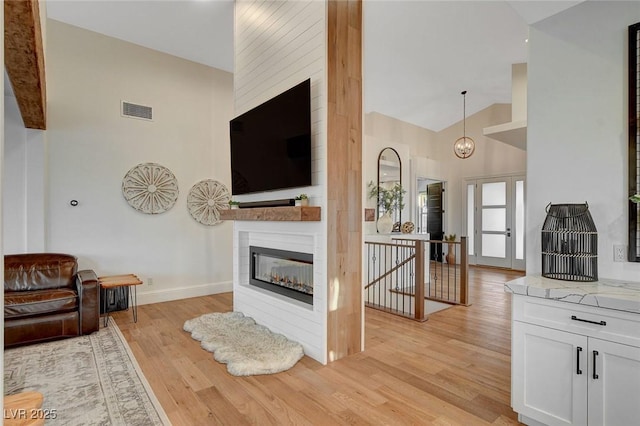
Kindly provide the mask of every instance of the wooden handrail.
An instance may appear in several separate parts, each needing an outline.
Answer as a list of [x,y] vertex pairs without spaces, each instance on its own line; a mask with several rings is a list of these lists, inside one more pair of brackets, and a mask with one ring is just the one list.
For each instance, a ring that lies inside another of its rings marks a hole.
[[[382,246],[401,247],[413,247],[410,245],[403,245],[396,243],[375,242],[369,241],[365,241],[365,244]],[[397,240],[412,241],[417,241],[415,240],[399,239]]]

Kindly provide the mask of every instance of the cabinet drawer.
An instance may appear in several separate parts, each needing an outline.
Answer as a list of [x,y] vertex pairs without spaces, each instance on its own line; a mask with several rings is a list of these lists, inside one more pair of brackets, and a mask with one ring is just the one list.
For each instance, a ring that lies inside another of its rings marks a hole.
[[513,320],[529,323],[571,332],[583,335],[640,347],[640,315],[636,314],[595,307],[579,305],[567,302],[557,301],[520,295],[513,295],[512,316]]

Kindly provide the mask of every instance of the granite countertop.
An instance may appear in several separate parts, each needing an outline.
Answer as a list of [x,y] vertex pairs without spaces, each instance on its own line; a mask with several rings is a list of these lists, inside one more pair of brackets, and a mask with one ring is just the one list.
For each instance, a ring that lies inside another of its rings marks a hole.
[[505,283],[505,291],[510,293],[542,298],[617,310],[640,314],[640,282],[604,279],[594,282],[583,282],[565,281],[546,278],[539,275],[528,275]]

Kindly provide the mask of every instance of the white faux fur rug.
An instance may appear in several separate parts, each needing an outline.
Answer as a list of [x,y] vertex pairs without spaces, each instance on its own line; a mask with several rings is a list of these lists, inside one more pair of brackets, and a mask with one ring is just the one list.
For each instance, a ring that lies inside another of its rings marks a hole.
[[194,319],[186,321],[183,327],[185,331],[190,332],[195,340],[201,341],[201,346],[206,350],[214,353],[214,359],[222,363],[226,363],[228,372],[236,376],[243,376],[278,373],[287,370],[295,365],[304,355],[303,349],[301,345],[288,339],[284,335],[272,333],[267,327],[256,324],[252,318],[246,317],[240,312],[230,312],[228,313],[216,313],[206,314]]

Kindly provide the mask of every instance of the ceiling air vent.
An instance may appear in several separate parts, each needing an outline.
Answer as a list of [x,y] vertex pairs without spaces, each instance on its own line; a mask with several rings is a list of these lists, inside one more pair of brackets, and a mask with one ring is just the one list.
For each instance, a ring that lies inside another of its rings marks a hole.
[[124,101],[121,101],[121,115],[125,117],[141,119],[145,120],[152,121],[153,117],[153,112],[152,107],[145,106]]

